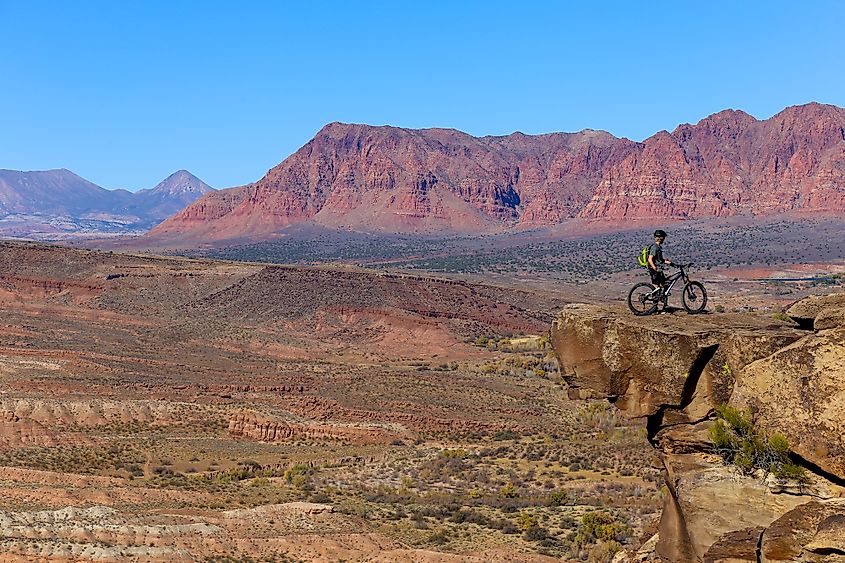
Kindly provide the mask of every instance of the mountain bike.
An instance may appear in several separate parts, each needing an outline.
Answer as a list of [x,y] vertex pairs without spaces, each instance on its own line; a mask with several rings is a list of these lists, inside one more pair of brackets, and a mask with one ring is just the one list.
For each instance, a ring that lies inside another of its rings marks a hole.
[[669,295],[678,281],[683,279],[682,301],[683,307],[688,313],[695,314],[703,311],[707,302],[707,294],[703,284],[697,281],[691,281],[686,271],[693,263],[672,265],[679,271],[666,278],[666,287],[657,287],[651,283],[641,282],[633,286],[629,292],[627,302],[630,309],[636,316],[643,316],[655,313],[661,303],[666,307]]

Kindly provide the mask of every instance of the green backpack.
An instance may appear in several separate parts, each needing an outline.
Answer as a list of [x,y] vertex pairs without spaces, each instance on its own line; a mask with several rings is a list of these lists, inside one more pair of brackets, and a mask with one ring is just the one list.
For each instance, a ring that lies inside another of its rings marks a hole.
[[644,247],[637,257],[637,261],[640,267],[648,267],[648,256],[650,245],[645,247]]

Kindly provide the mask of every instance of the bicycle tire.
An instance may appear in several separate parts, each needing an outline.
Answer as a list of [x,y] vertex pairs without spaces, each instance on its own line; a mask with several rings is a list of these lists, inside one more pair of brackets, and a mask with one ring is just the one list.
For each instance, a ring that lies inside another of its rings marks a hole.
[[[656,287],[649,283],[641,282],[634,285],[629,292],[627,299],[627,303],[630,310],[637,316],[644,316],[652,314],[656,312],[659,304],[659,300],[654,300],[650,298]],[[640,291],[648,290],[644,292]]]
[[686,311],[691,314],[696,314],[701,312],[705,309],[707,302],[707,294],[703,284],[697,281],[693,281],[686,284],[682,293],[682,303]]

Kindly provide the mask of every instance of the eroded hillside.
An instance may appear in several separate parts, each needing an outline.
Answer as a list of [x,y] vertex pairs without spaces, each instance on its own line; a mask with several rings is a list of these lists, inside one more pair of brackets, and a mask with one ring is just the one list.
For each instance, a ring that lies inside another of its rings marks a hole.
[[[660,504],[658,476],[643,430],[600,402],[588,404],[567,399],[543,337],[554,311],[564,304],[559,296],[417,276],[382,275],[352,269],[283,267],[95,252],[26,244],[1,244],[0,257],[0,549],[7,560],[204,560],[211,558],[274,560],[423,561],[534,561],[584,558],[607,562],[620,547],[634,544],[656,521]],[[602,545],[590,523],[606,520],[617,544]]]

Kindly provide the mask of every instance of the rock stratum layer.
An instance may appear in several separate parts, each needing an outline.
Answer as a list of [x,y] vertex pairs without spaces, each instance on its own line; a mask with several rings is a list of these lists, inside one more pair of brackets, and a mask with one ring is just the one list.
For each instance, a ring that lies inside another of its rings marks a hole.
[[[828,322],[823,330],[803,330],[765,317],[740,315],[634,317],[620,309],[590,305],[569,305],[560,312],[551,330],[552,343],[571,397],[605,397],[630,414],[645,418],[650,441],[661,452],[668,490],[655,551],[665,561],[733,562],[738,561],[842,561],[845,554],[845,433],[845,325]],[[714,455],[709,432],[717,405],[728,404],[751,413],[755,426],[767,432],[779,432],[788,438],[792,456],[810,472],[809,484],[802,485],[761,474],[743,476]],[[808,327],[840,300],[831,296],[796,304],[791,313]]]
[[205,241],[265,238],[293,224],[311,221],[327,227],[414,232],[488,232],[519,226],[551,225],[573,217],[596,220],[653,220],[775,214],[783,212],[840,212],[845,210],[845,109],[813,103],[786,109],[762,122],[741,111],[724,110],[693,125],[683,124],[670,133],[662,131],[640,143],[592,130],[531,136],[520,133],[499,137],[474,137],[453,129],[412,129],[336,123],[325,126],[313,139],[254,184],[208,194],[153,230],[148,241]]

